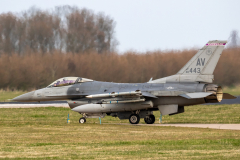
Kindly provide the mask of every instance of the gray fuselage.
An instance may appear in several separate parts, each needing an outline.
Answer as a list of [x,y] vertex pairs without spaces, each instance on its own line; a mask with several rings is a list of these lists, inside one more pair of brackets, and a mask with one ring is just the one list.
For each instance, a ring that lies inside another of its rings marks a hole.
[[[188,99],[179,96],[179,94],[197,92],[203,92],[205,84],[196,82],[192,83],[115,83],[107,82],[93,81],[91,82],[77,83],[72,85],[57,87],[50,87],[37,90],[14,98],[14,100],[19,101],[40,101],[63,100],[87,100],[86,96],[89,95],[117,92],[124,92],[140,90],[144,93],[150,93],[159,98],[154,98],[149,96],[145,96],[146,100],[151,100],[156,108],[158,105],[177,104],[180,106],[192,105],[205,103],[204,98],[192,99]],[[90,99],[93,100],[95,99]]]

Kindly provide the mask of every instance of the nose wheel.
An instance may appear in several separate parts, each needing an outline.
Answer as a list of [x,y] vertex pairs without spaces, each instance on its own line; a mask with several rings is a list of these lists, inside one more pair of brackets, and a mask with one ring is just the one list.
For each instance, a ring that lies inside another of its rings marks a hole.
[[86,122],[86,119],[83,117],[79,119],[79,123],[83,123],[82,124]]
[[145,116],[144,120],[146,124],[153,124],[155,121],[155,116],[154,115],[150,115],[146,117]]
[[138,124],[140,120],[140,116],[136,114],[131,114],[129,118],[129,122],[132,124]]

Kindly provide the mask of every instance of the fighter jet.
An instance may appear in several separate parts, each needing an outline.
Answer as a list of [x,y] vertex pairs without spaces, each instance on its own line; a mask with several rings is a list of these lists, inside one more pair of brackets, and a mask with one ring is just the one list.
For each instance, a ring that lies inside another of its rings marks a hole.
[[150,79],[150,81],[145,83],[118,83],[97,81],[80,77],[65,77],[57,80],[45,88],[30,92],[19,96],[13,99],[15,101],[42,101],[63,100],[67,100],[71,110],[82,114],[82,116],[79,120],[79,123],[85,123],[87,118],[96,118],[108,116],[118,117],[120,119],[129,119],[130,124],[139,124],[140,118],[144,118],[145,123],[152,124],[156,121],[152,111],[159,110],[162,115],[173,115],[183,113],[185,106],[195,105],[207,103],[216,103],[221,102],[222,99],[234,99],[235,97],[227,93],[223,93],[222,87],[212,82],[214,78],[213,73],[218,61],[227,42],[215,40],[209,42],[193,56],[190,60],[179,72],[174,75],[154,80]]

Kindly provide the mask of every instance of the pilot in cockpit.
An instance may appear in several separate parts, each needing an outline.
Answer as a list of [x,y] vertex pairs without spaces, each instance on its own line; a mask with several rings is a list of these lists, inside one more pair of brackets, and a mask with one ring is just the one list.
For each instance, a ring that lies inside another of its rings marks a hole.
[[59,85],[60,81],[56,81],[58,82],[54,84],[54,87],[57,87]]

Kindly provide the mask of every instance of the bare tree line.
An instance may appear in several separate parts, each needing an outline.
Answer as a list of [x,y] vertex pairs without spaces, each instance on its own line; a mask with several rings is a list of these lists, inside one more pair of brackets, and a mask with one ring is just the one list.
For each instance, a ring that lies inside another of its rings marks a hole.
[[228,48],[235,48],[240,47],[240,43],[239,39],[238,32],[237,30],[232,30],[234,31],[231,31],[228,41],[228,46],[227,44]]
[[0,14],[0,54],[7,54],[18,53],[19,55],[23,55],[28,52],[39,53],[52,53],[55,51],[77,53],[93,52],[104,53],[114,51],[117,44],[117,41],[114,35],[115,21],[108,16],[106,16],[102,13],[96,14],[93,11],[85,9],[80,9],[76,7],[64,6],[60,6],[51,11],[43,10],[32,7],[28,10],[21,13],[6,13]]
[[[0,88],[7,89],[5,88],[13,89],[28,90],[45,87],[58,78],[69,76],[76,76],[88,78],[101,81],[109,81],[127,83],[147,82],[152,77],[155,79],[175,74],[198,50],[166,51],[155,51],[143,53],[133,52],[127,52],[121,55],[115,51],[117,43],[114,33],[115,24],[114,20],[102,13],[96,14],[90,10],[67,6],[61,6],[51,10],[41,10],[33,7],[24,12],[18,13],[6,13],[0,14]],[[215,82],[224,86],[239,85],[240,73],[238,70],[240,67],[240,53],[238,31],[232,31],[229,39],[228,48],[224,50],[219,62],[215,71]]]
[[[121,82],[122,83],[147,82],[152,77],[155,79],[175,74],[181,69],[184,65],[198,50],[184,50],[182,51],[158,51],[142,53],[134,52],[127,52],[121,55],[116,53],[108,54],[99,54],[96,52],[91,52],[83,54],[79,54],[55,52],[51,54],[39,54],[29,53],[25,56],[14,54],[10,56],[6,54],[1,55],[0,60],[0,88],[18,89],[23,90],[28,90],[45,87],[58,78],[70,76],[76,76],[88,78],[99,81]],[[214,83],[215,83],[225,86],[239,85],[240,74],[239,70],[240,66],[240,48],[230,48],[224,50],[219,62],[214,73],[215,77]]]

